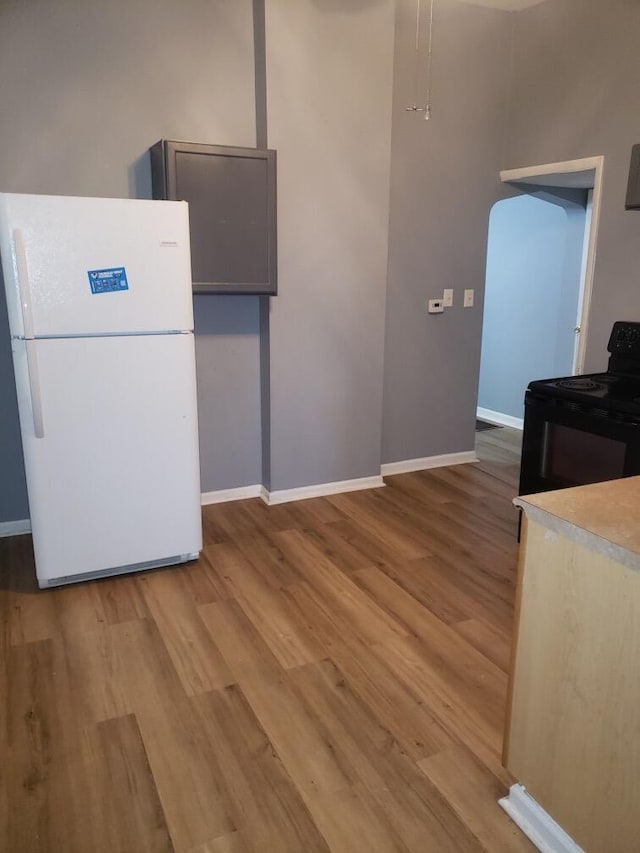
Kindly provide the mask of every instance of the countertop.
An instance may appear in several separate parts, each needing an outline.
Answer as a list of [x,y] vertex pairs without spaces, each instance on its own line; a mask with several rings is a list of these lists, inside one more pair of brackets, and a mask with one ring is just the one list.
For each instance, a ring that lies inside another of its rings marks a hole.
[[523,510],[527,518],[590,549],[601,553],[630,568],[640,571],[640,475],[615,480],[515,498],[514,504]]

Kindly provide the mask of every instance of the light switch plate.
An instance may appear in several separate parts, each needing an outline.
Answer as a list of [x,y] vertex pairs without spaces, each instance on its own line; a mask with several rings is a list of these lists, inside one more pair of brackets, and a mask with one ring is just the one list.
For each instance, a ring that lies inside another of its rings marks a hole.
[[452,307],[453,303],[453,289],[443,289],[443,307]]
[[464,302],[463,304],[465,308],[469,308],[474,306],[474,289],[464,289]]

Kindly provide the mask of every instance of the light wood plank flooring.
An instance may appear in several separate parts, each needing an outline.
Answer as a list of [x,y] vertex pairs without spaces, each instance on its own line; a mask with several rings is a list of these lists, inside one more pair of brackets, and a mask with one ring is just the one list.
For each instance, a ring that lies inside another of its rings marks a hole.
[[173,850],[179,853],[276,853],[424,851],[460,853],[534,850],[495,803],[511,782],[500,763],[516,561],[516,513],[512,506],[518,467],[518,434],[505,429],[477,434],[481,463],[390,477],[385,488],[266,508],[258,499],[209,507],[204,512],[206,547],[198,563],[40,592],[35,587],[29,536],[0,540],[0,687],[0,850],[10,853],[138,853]]

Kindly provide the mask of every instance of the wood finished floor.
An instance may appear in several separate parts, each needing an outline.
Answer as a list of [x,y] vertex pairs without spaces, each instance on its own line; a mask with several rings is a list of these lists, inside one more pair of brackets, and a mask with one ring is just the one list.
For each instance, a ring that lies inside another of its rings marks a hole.
[[35,587],[29,536],[0,540],[0,687],[0,850],[10,853],[138,853],[173,850],[179,853],[280,853],[418,851],[464,853],[534,850],[495,803],[511,782],[500,761],[516,565],[516,513],[511,505],[518,467],[518,433],[503,429],[478,433],[480,463],[390,477],[385,488],[267,508],[259,499],[208,507],[204,513],[206,547],[198,563],[40,592]]

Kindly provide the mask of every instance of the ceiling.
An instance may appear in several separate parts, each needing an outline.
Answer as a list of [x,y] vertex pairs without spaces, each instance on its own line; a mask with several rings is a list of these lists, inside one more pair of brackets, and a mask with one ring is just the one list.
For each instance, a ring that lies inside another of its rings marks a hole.
[[518,11],[533,6],[538,5],[546,0],[463,0],[466,2],[475,5],[501,9],[509,11]]

